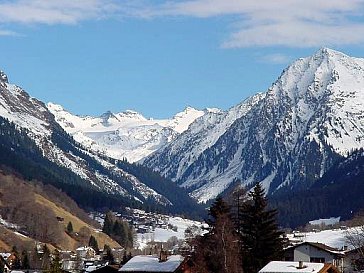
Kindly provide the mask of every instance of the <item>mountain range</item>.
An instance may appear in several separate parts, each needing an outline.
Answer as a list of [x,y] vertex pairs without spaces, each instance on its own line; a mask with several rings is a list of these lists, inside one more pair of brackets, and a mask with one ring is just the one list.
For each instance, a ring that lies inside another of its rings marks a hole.
[[183,213],[195,208],[195,202],[179,187],[155,173],[140,166],[134,166],[122,160],[117,160],[83,146],[66,133],[43,102],[31,97],[21,88],[9,82],[7,76],[1,71],[0,78],[0,151],[0,164],[5,168],[10,169],[14,172],[30,180],[35,180],[54,185],[64,191],[84,207],[99,209],[105,207],[129,206]]
[[[62,106],[52,103],[45,104],[30,96],[21,88],[8,82],[7,76],[1,71],[0,78],[0,114],[2,118],[3,142],[2,148],[15,155],[24,148],[20,158],[33,162],[36,157],[40,166],[46,161],[53,171],[47,175],[57,176],[67,193],[89,206],[93,201],[86,201],[71,189],[75,186],[121,200],[123,205],[169,208],[178,207],[175,211],[182,212],[195,210],[196,206],[187,193],[200,203],[208,202],[234,185],[239,184],[249,188],[260,181],[271,198],[284,198],[290,194],[315,189],[327,172],[350,157],[355,151],[364,147],[364,59],[351,57],[337,51],[323,47],[311,56],[297,60],[285,69],[279,77],[266,92],[258,93],[226,111],[214,108],[199,110],[189,107],[169,119],[152,119],[130,110],[119,113],[107,112],[97,117],[75,115],[65,110]],[[59,178],[65,171],[71,178],[72,184]],[[21,134],[16,143],[5,136]],[[107,205],[103,198],[98,198],[99,206]],[[25,152],[25,147],[30,147],[33,152],[31,156]],[[331,187],[330,183],[325,184],[326,189]]]
[[57,121],[67,132],[73,136],[75,140],[84,146],[117,159],[121,159],[125,158],[130,162],[135,162],[144,158],[175,139],[178,135],[185,131],[192,122],[199,117],[211,112],[220,111],[217,109],[206,109],[202,111],[189,107],[169,119],[148,119],[139,113],[131,110],[119,113],[106,112],[98,117],[86,116],[82,117],[72,114],[59,105],[48,103],[47,107],[54,115]]

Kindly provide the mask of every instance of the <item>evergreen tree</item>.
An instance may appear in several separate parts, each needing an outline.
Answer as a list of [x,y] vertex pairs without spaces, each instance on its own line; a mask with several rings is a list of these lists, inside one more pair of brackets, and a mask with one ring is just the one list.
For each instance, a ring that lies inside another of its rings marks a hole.
[[44,244],[43,248],[42,252],[43,250],[42,257],[42,269],[44,270],[48,270],[50,266],[51,261],[50,258],[50,251],[47,245],[48,244]]
[[50,265],[50,268],[49,273],[62,273],[62,266],[59,251],[56,249],[53,254],[53,259]]
[[240,221],[241,225],[240,234],[243,252],[243,267],[245,273],[257,272],[270,261],[280,258],[283,248],[283,232],[279,231],[276,221],[277,210],[269,210],[267,207],[267,201],[264,190],[259,182],[249,194],[251,199],[245,202],[240,213]]
[[128,259],[126,251],[124,251],[122,260],[121,264],[123,265],[127,263]]
[[4,273],[4,266],[5,266],[0,260],[0,273]]
[[126,222],[124,222],[127,227],[127,247],[129,248],[133,248],[134,244],[134,240],[136,235],[135,230]]
[[109,245],[104,245],[104,255],[103,259],[106,261],[109,261],[110,264],[114,264],[115,260],[114,255],[113,256],[112,251]]
[[31,253],[31,257],[30,262],[31,260],[31,265],[30,267],[34,269],[40,269],[41,267],[42,262],[41,261],[41,256],[39,252],[38,254],[38,250],[36,246]]
[[106,215],[104,220],[103,231],[105,233],[109,235],[111,235],[113,231],[114,226],[114,222],[113,220],[114,216],[113,216],[112,212],[109,211]]
[[73,226],[71,221],[70,220],[67,226],[67,233],[72,234],[73,232]]
[[91,234],[88,245],[93,248],[96,252],[97,254],[99,251],[98,243],[96,239],[93,235],[92,235]]
[[15,258],[12,264],[12,269],[21,269],[21,259],[20,257],[17,249],[16,246],[13,246],[12,251],[11,251]]
[[22,259],[21,263],[22,265],[22,269],[28,269],[30,268],[30,264],[29,257],[27,251],[24,250],[22,253]]

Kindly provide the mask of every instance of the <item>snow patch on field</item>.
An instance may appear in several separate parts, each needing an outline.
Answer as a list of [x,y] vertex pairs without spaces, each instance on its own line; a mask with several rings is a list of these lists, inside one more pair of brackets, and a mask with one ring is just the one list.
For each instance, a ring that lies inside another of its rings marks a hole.
[[137,247],[141,249],[145,248],[149,242],[167,242],[168,239],[175,236],[179,239],[185,239],[185,230],[189,227],[194,226],[202,227],[203,223],[179,217],[169,217],[168,224],[177,227],[177,231],[173,231],[172,229],[154,228],[156,229],[152,232],[142,234],[140,233],[137,234]]
[[309,221],[309,224],[314,225],[333,225],[339,222],[341,217],[329,217],[331,218],[321,219]]

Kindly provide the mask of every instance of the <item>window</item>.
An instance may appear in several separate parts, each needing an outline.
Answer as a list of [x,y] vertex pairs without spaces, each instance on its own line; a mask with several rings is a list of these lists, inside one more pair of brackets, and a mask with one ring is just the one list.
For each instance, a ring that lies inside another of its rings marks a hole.
[[311,257],[310,260],[310,262],[319,263],[325,263],[325,258],[321,257]]

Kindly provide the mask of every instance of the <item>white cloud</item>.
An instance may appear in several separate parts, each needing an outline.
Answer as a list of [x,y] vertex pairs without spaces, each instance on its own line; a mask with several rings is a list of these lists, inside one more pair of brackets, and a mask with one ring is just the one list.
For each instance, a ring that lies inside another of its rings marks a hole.
[[110,0],[76,0],[78,1],[70,0],[20,0],[16,1],[5,1],[0,4],[0,23],[11,23],[34,24],[74,24],[83,20],[103,18],[112,14],[117,11],[118,6]]
[[1,30],[0,28],[0,36],[21,36],[17,33],[12,31],[6,30]]
[[264,0],[192,0],[190,1],[172,1],[156,5],[151,4],[134,10],[134,15],[142,17],[177,16],[188,16],[202,18],[233,15],[238,18],[231,32],[222,44],[223,47],[232,48],[260,46],[316,47],[324,45],[334,45],[357,44],[364,42],[364,22],[357,19],[364,15],[364,0],[350,0],[346,1],[340,0],[282,0],[278,1]]
[[272,46],[309,47],[358,44],[364,42],[364,24],[326,25],[313,23],[293,22],[277,22],[279,23],[272,24],[252,26],[248,28],[244,28],[234,33],[224,42],[222,46],[228,48],[232,48],[256,46]]
[[206,18],[222,16],[234,16],[235,20],[234,24],[227,27],[227,32],[225,40],[221,42],[222,47],[229,48],[235,48],[259,46],[315,47],[320,46],[359,44],[364,42],[364,0],[281,0],[277,1],[267,0],[76,0],[15,0],[15,1],[0,1],[0,24],[9,25],[13,23],[28,24],[75,24],[84,20],[94,20],[115,17],[129,17],[148,18],[152,19],[158,17],[189,17]]

